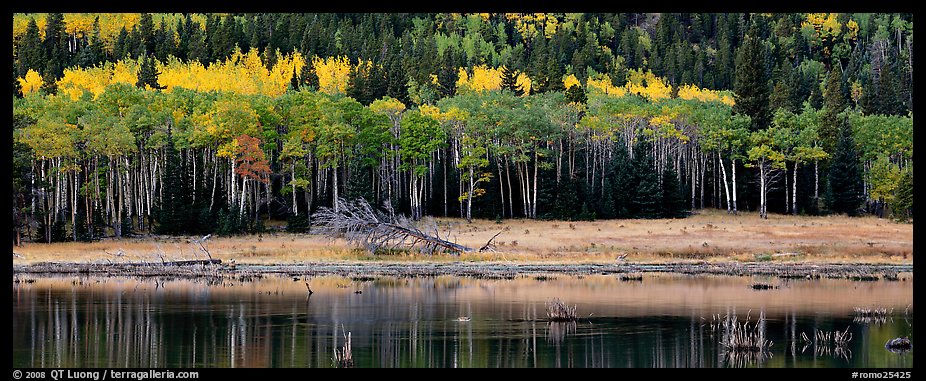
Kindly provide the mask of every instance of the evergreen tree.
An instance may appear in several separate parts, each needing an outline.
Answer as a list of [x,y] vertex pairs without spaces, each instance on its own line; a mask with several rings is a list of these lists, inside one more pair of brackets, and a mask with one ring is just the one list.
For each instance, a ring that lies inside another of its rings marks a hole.
[[[58,87],[57,86],[57,81],[52,74],[44,74],[42,76],[43,82],[40,91],[44,94],[48,95],[52,95],[57,94]],[[46,73],[52,73],[54,70],[54,63],[48,62],[46,66]]]
[[908,167],[902,172],[902,176],[898,185],[895,191],[895,198],[892,213],[895,219],[902,221],[907,221],[913,217],[914,194],[913,173],[912,167]]
[[19,54],[19,72],[17,76],[24,77],[28,70],[32,69],[39,73],[43,72],[45,68],[45,50],[42,44],[38,27],[33,17],[27,25],[25,33],[22,38],[18,52]]
[[631,200],[630,201],[631,212],[634,218],[659,218],[661,214],[662,193],[659,184],[659,176],[654,169],[654,163],[650,144],[641,138],[634,146],[634,155],[632,160],[633,182],[634,186]]
[[579,85],[574,84],[566,90],[565,95],[568,101],[576,103],[583,104],[587,103],[587,96],[583,88]]
[[776,72],[773,89],[770,95],[770,110],[776,110],[780,108],[796,113],[799,112],[799,103],[794,102],[795,99],[792,79],[792,75],[793,69],[788,61],[783,61]]
[[898,84],[890,64],[884,63],[881,68],[881,72],[878,76],[876,94],[874,98],[875,111],[879,114],[888,115],[902,115],[906,114],[905,109],[901,100],[901,95]]
[[852,216],[857,215],[864,199],[862,177],[858,154],[849,123],[845,117],[841,117],[841,125],[839,139],[832,157],[828,175],[828,206],[831,211],[837,213],[846,213]]
[[579,181],[573,178],[566,176],[556,190],[556,195],[553,208],[553,217],[557,219],[569,220],[573,220],[582,206],[582,204],[579,199]]
[[192,198],[190,180],[186,175],[183,161],[174,143],[174,139],[170,130],[168,130],[166,149],[167,160],[165,162],[164,183],[161,200],[154,213],[158,222],[156,230],[159,234],[180,234],[189,233],[191,222],[194,221],[192,213]]
[[626,146],[621,138],[614,145],[614,150],[610,165],[609,171],[611,175],[606,185],[606,191],[610,190],[613,214],[613,218],[631,218],[631,208],[630,202],[635,186],[633,178],[633,169]]
[[764,48],[761,41],[754,35],[746,35],[744,41],[737,51],[736,58],[736,74],[734,84],[735,99],[734,112],[751,117],[751,131],[766,129],[769,125],[772,116],[769,109],[769,96],[768,79],[766,75],[766,64]]
[[440,68],[437,74],[439,86],[438,87],[439,96],[440,98],[453,96],[456,91],[456,83],[459,77],[458,72],[458,66],[449,50],[445,50],[442,56]]
[[661,186],[662,190],[661,195],[662,218],[681,218],[685,217],[687,213],[686,202],[685,198],[681,192],[678,179],[677,174],[671,161],[662,172]]
[[317,90],[319,86],[318,77],[314,70],[311,62],[307,62],[304,66],[300,74],[301,79],[308,89],[313,91]]
[[502,77],[501,88],[512,92],[518,96],[522,96],[524,92],[517,83],[517,72],[513,69],[507,66],[503,66],[501,73]]
[[124,59],[129,53],[131,49],[126,45],[128,45],[129,35],[124,25],[118,34],[114,43],[113,54],[113,59],[116,60]]
[[43,43],[45,47],[45,53],[44,57],[46,61],[45,70],[42,74],[56,80],[62,76],[65,67],[69,66],[67,40],[67,36],[65,32],[65,25],[62,13],[49,13],[46,19],[46,26],[45,39]]
[[138,31],[139,43],[142,47],[145,54],[155,54],[155,33],[152,15],[149,13],[141,13],[138,24]]
[[22,87],[20,82],[18,79],[15,67],[13,69],[13,79],[12,77],[13,85],[12,83],[13,88],[13,90],[12,88],[14,98],[22,98],[23,96],[22,91]]
[[165,89],[166,87],[158,84],[158,76],[160,73],[156,70],[153,57],[147,56],[149,57],[142,57],[141,67],[138,74],[138,79],[136,83],[136,87],[143,88],[147,85],[154,89]]
[[839,114],[843,112],[848,105],[843,92],[843,85],[842,72],[839,65],[834,65],[826,80],[826,86],[824,90],[824,108],[819,133],[824,151],[828,152],[832,152],[839,138],[839,131],[841,120]]

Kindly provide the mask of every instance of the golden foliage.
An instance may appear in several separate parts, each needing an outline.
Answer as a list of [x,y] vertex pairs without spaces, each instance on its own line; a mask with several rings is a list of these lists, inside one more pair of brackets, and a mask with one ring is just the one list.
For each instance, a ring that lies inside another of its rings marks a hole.
[[24,78],[20,78],[18,79],[22,88],[23,95],[26,95],[36,91],[41,87],[43,80],[41,76],[34,70],[30,69],[27,73]]
[[[65,32],[80,38],[92,34],[94,20],[99,16],[100,36],[109,52],[113,51],[115,41],[123,26],[128,32],[139,23],[140,13],[64,13]],[[23,35],[30,19],[34,17],[41,37],[44,38],[47,13],[18,13],[13,15],[13,27],[12,36],[14,40]],[[151,18],[156,29],[162,21],[167,24],[168,30],[173,31],[176,39],[176,33],[173,29],[185,16],[179,13],[154,13]],[[206,15],[202,14],[192,14],[191,19],[199,23],[200,29],[205,30]]]
[[563,78],[564,88],[569,89],[571,86],[576,85],[581,87],[581,84],[577,77],[573,74],[571,74]]
[[159,83],[170,91],[175,87],[181,87],[201,91],[219,91],[250,95],[256,95],[279,96],[285,92],[290,82],[294,71],[298,72],[307,63],[299,52],[285,55],[279,54],[276,64],[268,71],[264,65],[256,49],[251,49],[245,54],[236,49],[230,57],[223,62],[214,63],[207,68],[197,61],[185,63],[171,56],[165,65],[158,65],[158,70],[162,73],[159,77]]
[[589,78],[587,81],[588,91],[591,93],[599,93],[616,97],[621,97],[627,94],[626,88],[613,85],[610,76],[605,73],[594,78]]
[[76,100],[80,98],[84,91],[88,91],[96,97],[100,95],[109,84],[113,75],[113,63],[107,63],[100,66],[83,69],[75,68],[66,68],[62,78],[58,80],[57,85],[60,93],[67,95],[72,99]]
[[628,83],[625,85],[627,92],[638,95],[653,101],[657,101],[670,98],[672,91],[672,86],[668,84],[661,78],[655,75],[650,71],[643,72],[642,70],[629,70]]
[[837,19],[837,13],[809,13],[806,16],[806,20],[801,25],[802,27],[809,26],[813,28],[816,32],[822,36],[830,36],[834,37],[839,35],[841,32],[841,25]]
[[139,67],[137,60],[125,59],[116,62],[113,68],[113,72],[109,83],[125,83],[134,85],[137,81],[137,75]]
[[458,90],[479,92],[486,91],[497,90],[501,89],[501,85],[502,79],[501,70],[492,68],[485,65],[480,65],[473,68],[472,75],[469,75],[465,69],[459,68],[458,79],[456,83]]
[[319,91],[329,94],[345,93],[349,78],[350,64],[348,58],[344,56],[338,57],[328,57],[323,59],[318,57],[313,58],[313,67],[319,81]]
[[722,94],[721,92],[707,89],[701,89],[696,85],[691,85],[684,85],[679,88],[678,93],[679,98],[687,100],[697,100],[703,102],[709,102],[713,101],[720,102],[729,106],[734,106],[734,100],[732,96]]
[[532,88],[532,81],[524,72],[520,72],[516,79],[516,85],[523,91],[524,95],[529,94]]
[[439,121],[443,120],[443,116],[441,110],[436,106],[426,104],[422,104],[424,105],[419,106],[419,111],[422,115],[427,116]]

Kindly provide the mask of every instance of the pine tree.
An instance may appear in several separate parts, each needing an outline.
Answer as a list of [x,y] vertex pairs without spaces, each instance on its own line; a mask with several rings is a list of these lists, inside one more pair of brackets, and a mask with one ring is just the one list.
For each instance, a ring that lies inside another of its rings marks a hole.
[[842,117],[839,139],[832,157],[828,175],[828,206],[831,211],[837,213],[846,213],[852,216],[857,215],[864,199],[861,168],[860,169],[859,157],[847,118]]
[[456,83],[459,77],[457,68],[458,66],[449,50],[445,50],[442,56],[441,64],[437,74],[439,86],[438,89],[440,98],[451,97],[456,93]]
[[50,13],[46,18],[46,28],[45,39],[43,43],[45,47],[45,55],[44,57],[46,61],[45,70],[42,74],[56,80],[62,76],[64,68],[69,66],[67,42],[67,36],[65,32],[65,26],[62,13]]
[[761,41],[754,35],[746,35],[744,41],[737,51],[736,58],[736,74],[734,84],[735,99],[734,112],[751,117],[751,131],[766,129],[769,125],[772,116],[769,109],[769,96],[768,79],[766,75],[766,62],[764,49]]
[[898,185],[895,191],[895,199],[892,212],[895,219],[902,221],[907,221],[913,217],[914,195],[913,172],[912,167],[908,167],[902,172],[902,176]]
[[877,81],[877,94],[874,100],[875,110],[878,114],[889,115],[905,115],[905,109],[901,100],[901,95],[898,84],[890,64],[884,63],[881,68],[880,74]]
[[661,187],[662,190],[661,195],[662,218],[680,218],[685,217],[687,213],[686,202],[685,198],[681,192],[677,175],[673,165],[670,162],[662,172]]
[[[43,94],[48,95],[52,95],[57,94],[58,87],[57,86],[57,82],[55,78],[52,74],[44,74],[42,76],[43,82],[40,90]],[[53,67],[55,63],[47,62],[45,73],[52,73],[54,71]]]
[[635,218],[656,218],[660,217],[662,197],[661,190],[659,186],[659,175],[654,169],[654,163],[650,144],[641,138],[636,144],[634,148],[634,156],[632,160],[633,182],[634,185],[631,199],[630,200],[631,212]]
[[587,96],[584,89],[579,85],[574,84],[566,90],[565,95],[568,101],[580,104],[584,104],[587,103]]
[[300,78],[302,82],[308,89],[313,91],[318,90],[319,82],[318,77],[314,70],[311,62],[307,62],[303,67],[300,73]]
[[160,73],[155,69],[153,56],[142,57],[141,67],[138,74],[138,79],[136,83],[136,87],[143,88],[147,85],[154,89],[165,89],[166,87],[158,84],[158,76]]
[[25,33],[22,38],[19,49],[19,72],[17,76],[24,77],[28,70],[34,70],[40,73],[44,71],[45,67],[45,50],[42,44],[38,27],[33,17],[27,25]]
[[155,50],[155,44],[154,27],[152,15],[149,13],[141,13],[138,24],[138,28],[139,44],[143,47],[145,54],[154,54]]
[[566,176],[556,191],[556,195],[553,210],[553,217],[557,219],[570,220],[574,219],[582,205],[579,199],[579,183],[576,179]]
[[23,96],[22,91],[22,87],[20,82],[18,79],[15,67],[13,69],[13,75],[12,79],[13,83],[13,87],[12,92],[13,90],[13,96],[16,98],[22,98]]
[[828,75],[824,92],[824,108],[819,133],[824,151],[828,152],[832,152],[839,138],[841,118],[839,114],[844,111],[848,104],[843,92],[843,83],[842,72],[839,65],[833,65],[833,68]]
[[626,146],[622,138],[614,143],[614,150],[610,166],[611,175],[605,189],[610,189],[613,214],[614,218],[627,218],[631,217],[631,208],[630,201],[634,190],[633,169]]
[[513,69],[503,65],[501,73],[502,77],[501,88],[512,92],[518,96],[522,96],[524,92],[517,83],[517,72]]
[[191,222],[195,221],[192,217],[192,196],[189,184],[190,180],[185,174],[184,162],[175,146],[172,132],[168,130],[166,149],[167,160],[165,162],[164,183],[162,200],[154,213],[158,222],[156,230],[159,234],[180,234],[189,233]]

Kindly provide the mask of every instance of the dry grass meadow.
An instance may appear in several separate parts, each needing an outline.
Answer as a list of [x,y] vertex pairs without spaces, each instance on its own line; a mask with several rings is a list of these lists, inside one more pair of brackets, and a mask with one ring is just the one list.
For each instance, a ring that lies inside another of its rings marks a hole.
[[[621,257],[628,262],[651,263],[700,261],[717,262],[789,262],[913,264],[913,226],[871,216],[852,218],[841,216],[816,217],[772,215],[764,221],[755,213],[743,213],[734,217],[724,211],[706,210],[685,219],[565,221],[505,220],[500,224],[489,220],[425,219],[423,227],[438,225],[442,238],[449,231],[451,240],[477,249],[496,233],[503,232],[495,239],[496,251],[488,253],[466,253],[461,256],[443,254],[428,256],[414,253],[373,256],[344,242],[310,234],[268,233],[261,235],[210,238],[206,245],[214,258],[254,264],[287,264],[304,262],[421,261],[441,262],[472,261],[532,263],[611,263]],[[143,237],[85,243],[27,244],[13,248],[15,264],[31,264],[40,262],[143,261],[202,259],[203,255],[189,237]]]

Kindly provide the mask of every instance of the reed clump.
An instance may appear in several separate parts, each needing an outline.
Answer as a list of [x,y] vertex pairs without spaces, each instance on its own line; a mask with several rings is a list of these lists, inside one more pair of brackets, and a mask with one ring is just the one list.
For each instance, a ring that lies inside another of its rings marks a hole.
[[568,322],[577,321],[578,318],[576,313],[577,305],[569,306],[557,298],[547,305],[547,315],[550,320],[556,322]]
[[[354,362],[352,357],[351,342],[351,332],[346,332],[348,333],[344,334],[345,342],[341,349],[335,349],[334,354],[334,363],[337,368],[354,368]],[[343,326],[342,328],[342,335],[343,333]]]
[[765,339],[765,322],[764,315],[760,315],[759,321],[751,322],[748,316],[745,321],[739,321],[736,315],[727,315],[719,324],[721,332],[721,344],[727,351],[750,352],[757,352],[766,351],[773,345],[773,341]]

